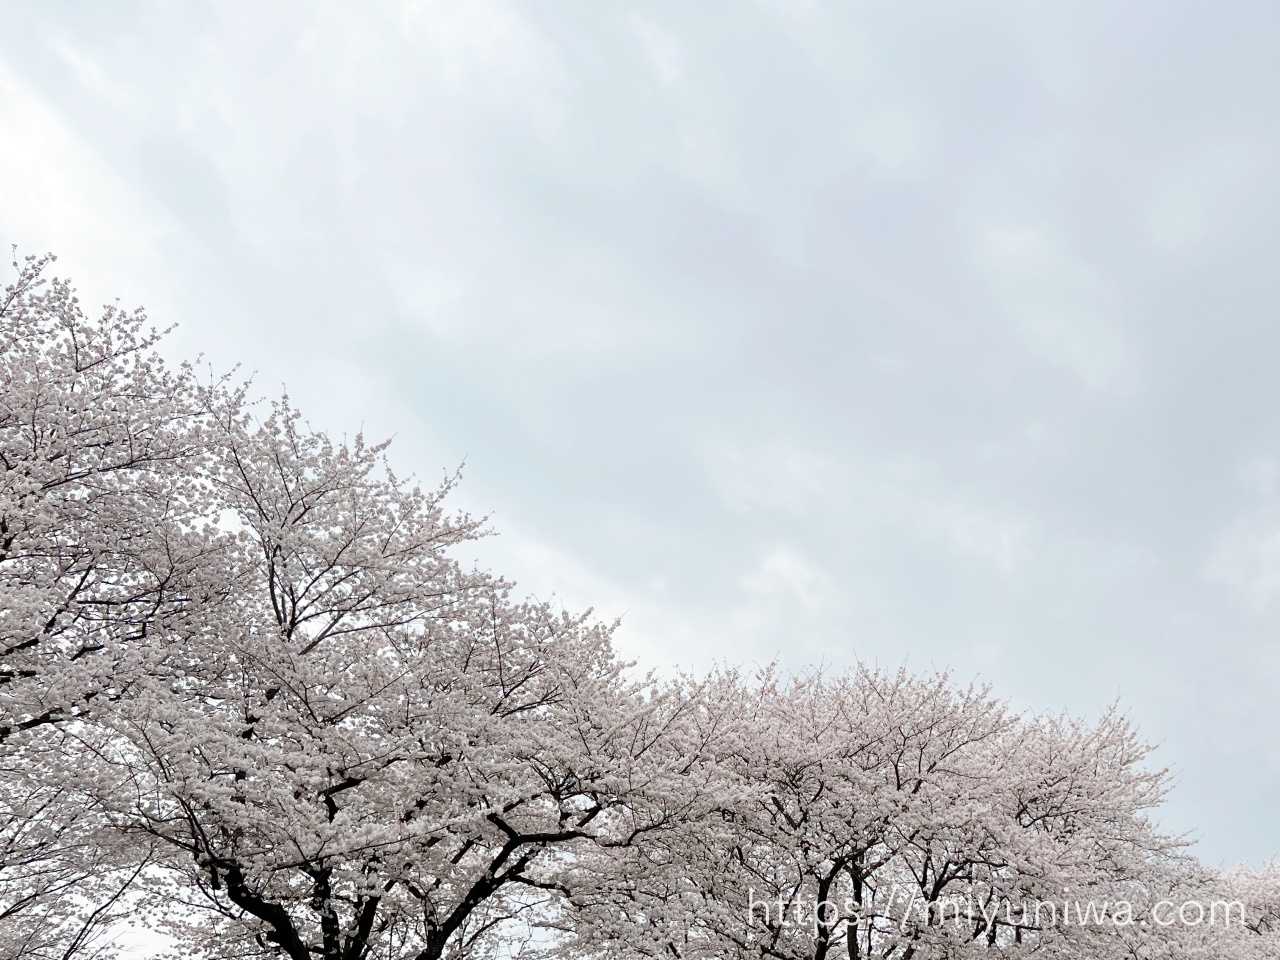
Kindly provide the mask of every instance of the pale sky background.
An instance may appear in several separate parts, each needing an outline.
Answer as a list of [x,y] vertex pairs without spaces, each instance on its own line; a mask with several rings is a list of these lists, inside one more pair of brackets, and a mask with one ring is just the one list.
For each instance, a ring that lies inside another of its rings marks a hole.
[[855,657],[982,677],[1020,708],[1093,713],[1118,696],[1179,780],[1163,816],[1169,828],[1196,831],[1207,862],[1263,861],[1280,850],[1280,374],[1280,4],[1149,2],[870,3],[366,2],[0,3],[0,243],[56,252],[89,303],[145,304],[158,324],[180,323],[168,351],[254,372],[267,393],[283,384],[316,427],[395,438],[394,464],[431,482],[466,459],[458,506],[491,515],[500,534],[473,554],[531,591],[623,619],[619,648],[646,665],[704,668],[715,661],[849,664]]

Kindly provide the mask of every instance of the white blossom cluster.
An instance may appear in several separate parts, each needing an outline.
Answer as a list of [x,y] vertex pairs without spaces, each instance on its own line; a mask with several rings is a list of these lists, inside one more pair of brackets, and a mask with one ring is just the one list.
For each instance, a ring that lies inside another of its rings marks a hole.
[[[178,957],[373,960],[506,957],[693,958],[948,958],[1004,956],[1115,958],[1280,956],[1280,870],[1209,872],[1152,824],[1168,778],[1145,767],[1148,749],[1118,711],[1093,722],[1014,714],[985,689],[959,686],[945,676],[859,669],[838,676],[719,673],[703,678],[637,676],[613,654],[610,625],[517,596],[505,580],[458,564],[450,549],[485,532],[482,523],[444,507],[456,477],[428,492],[394,475],[379,444],[338,442],[307,426],[286,399],[261,407],[240,386],[162,364],[144,316],[112,307],[90,319],[66,282],[48,277],[49,257],[24,261],[0,300],[0,959],[103,957],[122,918],[167,933]],[[1065,899],[1067,894],[1146,908],[1160,901],[1240,900],[1247,921],[1230,928],[1044,923],[1003,905]],[[839,904],[804,924],[789,922],[801,902]],[[975,908],[935,923],[942,905],[962,902]],[[905,914],[893,904],[906,893],[925,908]]]

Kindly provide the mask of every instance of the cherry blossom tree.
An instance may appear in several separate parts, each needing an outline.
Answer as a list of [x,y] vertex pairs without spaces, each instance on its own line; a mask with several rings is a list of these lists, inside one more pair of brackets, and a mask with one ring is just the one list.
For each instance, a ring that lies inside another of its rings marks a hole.
[[[1108,957],[1130,956],[1137,923],[1154,902],[1194,874],[1180,842],[1160,834],[1146,817],[1166,789],[1164,774],[1144,768],[1147,750],[1122,716],[1112,710],[1091,726],[1065,718],[1014,716],[984,689],[956,687],[947,677],[859,670],[833,678],[816,674],[784,682],[767,675],[759,685],[727,685],[737,712],[751,720],[719,767],[738,787],[716,812],[621,858],[612,883],[577,901],[583,916],[569,954],[617,957],[850,958],[954,958],[1000,954]],[[1161,948],[1181,949],[1171,930]]]
[[95,703],[118,696],[137,667],[148,631],[184,610],[178,578],[193,560],[181,535],[193,514],[189,465],[197,450],[192,429],[196,416],[186,370],[171,375],[159,360],[144,315],[108,306],[96,320],[85,315],[68,282],[47,277],[52,256],[14,262],[16,277],[0,297],[0,636],[0,952],[9,957],[62,956],[89,945],[108,920],[120,887],[136,870],[96,817],[66,786],[84,773],[66,725],[82,724]]
[[428,494],[390,474],[380,446],[333,443],[282,401],[260,422],[241,392],[166,372],[142,316],[108,308],[99,321],[86,320],[68,284],[43,279],[48,260],[27,261],[5,299],[2,543],[3,659],[0,665],[0,745],[5,751],[3,920],[14,932],[10,956],[62,955],[88,946],[121,894],[114,880],[143,874],[183,952],[340,957],[433,957],[507,948],[516,928],[555,922],[557,903],[571,890],[582,844],[621,847],[680,818],[707,785],[690,685],[630,681],[609,647],[610,626],[511,596],[510,584],[459,565],[447,551],[482,532],[476,520],[446,515],[441,504],[453,481]]
[[1206,954],[1215,949],[1217,955],[1238,957],[1242,960],[1268,960],[1280,956],[1280,863],[1272,861],[1258,869],[1241,866],[1214,880],[1211,887],[1212,897],[1206,897],[1211,921],[1225,916],[1233,921],[1240,917],[1241,923],[1213,924],[1198,923],[1192,929],[1205,940]]
[[510,585],[452,560],[449,550],[482,532],[478,521],[443,511],[452,479],[428,494],[391,474],[379,445],[339,444],[308,428],[283,400],[260,421],[237,398],[209,395],[210,501],[223,529],[187,594],[200,613],[169,631],[164,654],[106,713],[98,760],[119,774],[95,801],[111,809],[121,832],[144,836],[171,852],[161,877],[183,906],[170,929],[184,940],[183,952],[349,960],[491,955],[556,919],[558,903],[573,889],[580,846],[623,847],[681,817],[705,787],[692,699],[686,687],[629,681],[610,647],[610,627],[538,602],[513,600]]
[[193,465],[199,455],[196,407],[188,369],[172,376],[153,349],[159,335],[145,330],[146,316],[109,306],[97,320],[86,318],[68,282],[43,277],[52,258],[27,259],[0,302],[0,372],[5,387],[0,405],[0,581],[5,603],[0,608],[0,740],[81,714],[88,702],[119,687],[120,656],[167,616],[185,610],[179,577],[194,561],[181,535],[203,511]]

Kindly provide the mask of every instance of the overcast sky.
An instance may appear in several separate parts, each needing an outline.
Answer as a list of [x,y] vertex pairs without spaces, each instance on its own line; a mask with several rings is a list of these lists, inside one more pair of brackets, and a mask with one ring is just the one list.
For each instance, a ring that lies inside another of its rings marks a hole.
[[167,350],[254,373],[264,392],[288,391],[316,427],[395,438],[393,463],[431,483],[466,459],[458,506],[489,515],[501,535],[471,552],[533,593],[622,618],[620,650],[648,665],[704,668],[715,661],[845,665],[858,658],[982,677],[1020,708],[1094,713],[1118,697],[1178,776],[1164,822],[1196,833],[1208,862],[1262,861],[1280,850],[1280,374],[1280,69],[1280,6],[1273,2],[980,3],[220,2],[9,3],[0,13],[0,243],[55,253],[90,303],[144,304],[158,324],[180,323]]

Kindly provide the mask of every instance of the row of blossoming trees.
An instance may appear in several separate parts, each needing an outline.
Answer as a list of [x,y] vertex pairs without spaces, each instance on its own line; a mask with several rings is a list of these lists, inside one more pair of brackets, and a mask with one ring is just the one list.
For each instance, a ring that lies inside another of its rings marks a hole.
[[428,493],[392,474],[381,446],[337,442],[305,425],[286,401],[258,408],[239,389],[164,366],[142,315],[111,308],[91,319],[41,258],[20,263],[0,306],[0,958],[76,958],[103,953],[125,916],[169,934],[179,956],[313,960],[432,960],[447,957],[855,958],[1280,956],[1280,880],[1275,869],[1219,875],[1203,869],[1149,819],[1166,786],[1128,722],[1113,712],[1095,723],[1014,714],[984,691],[945,678],[859,669],[837,676],[718,673],[702,680],[636,677],[611,652],[610,625],[517,597],[503,579],[459,565],[449,550],[483,532],[477,520],[445,511],[451,481]]

